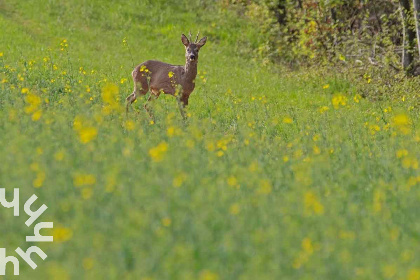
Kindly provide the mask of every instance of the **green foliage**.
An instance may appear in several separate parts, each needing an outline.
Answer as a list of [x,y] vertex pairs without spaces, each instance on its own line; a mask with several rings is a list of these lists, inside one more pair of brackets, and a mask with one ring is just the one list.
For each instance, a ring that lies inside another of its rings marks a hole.
[[[418,97],[411,93],[399,98],[385,95],[375,103],[361,97],[363,88],[373,90],[373,83],[383,84],[371,69],[358,78],[318,68],[297,72],[275,69],[267,62],[264,68],[258,59],[252,60],[250,52],[257,48],[260,56],[273,47],[265,41],[276,32],[263,34],[250,18],[259,19],[271,11],[259,5],[243,8],[247,18],[238,17],[225,2],[189,1],[19,1],[1,1],[0,36],[0,186],[7,189],[20,188],[22,202],[35,193],[48,208],[42,219],[54,222],[54,230],[41,233],[54,235],[54,243],[37,244],[49,257],[43,262],[34,256],[38,268],[34,271],[21,260],[21,279],[362,279],[391,278],[414,279],[420,272],[419,234],[420,230],[419,118]],[[196,90],[191,95],[187,122],[182,121],[172,96],[161,96],[153,105],[157,121],[152,123],[142,108],[144,100],[137,99],[132,112],[125,116],[124,99],[132,90],[130,76],[133,66],[147,59],[157,59],[176,64],[184,63],[184,50],[179,37],[190,29],[209,36],[208,44],[201,50]],[[0,247],[6,247],[9,256],[18,245],[26,249],[25,237],[33,230],[24,226],[24,215],[14,218],[11,210],[0,207]],[[307,39],[290,37],[294,46],[304,45]],[[412,81],[394,90],[415,89]],[[304,55],[309,57],[313,49],[308,46]],[[296,33],[305,34],[296,24]]]
[[326,1],[303,0],[299,1],[285,0],[257,0],[255,1],[243,1],[238,8],[238,1],[230,1],[230,7],[235,8],[251,20],[256,23],[264,35],[264,39],[256,51],[260,58],[284,62],[294,65],[301,64],[309,64],[313,65],[339,63],[343,61],[351,61],[360,60],[366,63],[370,63],[368,58],[376,60],[382,65],[389,66],[390,62],[394,66],[399,64],[402,42],[402,27],[398,10],[398,2],[385,0],[375,1],[344,1],[340,0]]

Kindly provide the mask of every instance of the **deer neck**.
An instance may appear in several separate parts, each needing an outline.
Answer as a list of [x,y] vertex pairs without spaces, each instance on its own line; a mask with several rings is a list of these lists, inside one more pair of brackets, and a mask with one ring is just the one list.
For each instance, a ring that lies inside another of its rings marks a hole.
[[185,69],[184,79],[184,83],[194,83],[197,73],[197,61],[187,61],[184,67]]

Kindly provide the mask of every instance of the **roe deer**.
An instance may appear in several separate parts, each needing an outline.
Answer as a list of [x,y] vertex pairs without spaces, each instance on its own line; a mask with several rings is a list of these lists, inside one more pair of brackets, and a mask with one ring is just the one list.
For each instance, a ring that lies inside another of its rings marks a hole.
[[184,107],[188,104],[188,100],[190,95],[194,89],[197,72],[198,54],[201,47],[205,45],[208,37],[204,37],[197,42],[199,36],[199,32],[194,42],[191,41],[191,31],[188,38],[182,33],[181,40],[185,47],[185,53],[186,61],[185,65],[173,65],[154,60],[148,60],[136,66],[132,73],[134,85],[134,91],[126,99],[126,111],[128,111],[130,104],[134,102],[138,96],[144,95],[150,90],[151,94],[144,106],[150,117],[154,117],[148,108],[147,103],[153,99],[157,99],[161,93],[173,95],[177,98],[182,117],[185,118],[184,111]]

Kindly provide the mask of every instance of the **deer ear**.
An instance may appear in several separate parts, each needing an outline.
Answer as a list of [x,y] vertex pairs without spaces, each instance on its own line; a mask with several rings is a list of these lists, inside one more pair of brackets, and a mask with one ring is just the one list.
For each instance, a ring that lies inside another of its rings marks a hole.
[[201,39],[200,40],[197,44],[198,47],[200,48],[206,44],[207,38],[208,37],[204,37]]
[[189,47],[188,46],[190,43],[187,37],[183,34],[182,33],[181,40],[185,47]]

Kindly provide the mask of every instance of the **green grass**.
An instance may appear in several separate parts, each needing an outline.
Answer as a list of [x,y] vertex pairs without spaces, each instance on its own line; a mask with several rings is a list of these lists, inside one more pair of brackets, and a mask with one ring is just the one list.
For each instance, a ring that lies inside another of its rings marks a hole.
[[[38,195],[37,205],[45,204],[49,207],[41,219],[54,223],[54,242],[37,244],[49,257],[44,261],[34,257],[38,267],[34,272],[21,260],[21,279],[395,279],[418,279],[420,272],[420,236],[419,111],[415,94],[401,93],[406,97],[373,102],[359,98],[356,85],[332,73],[325,75],[313,71],[285,72],[275,66],[264,67],[250,58],[249,50],[258,46],[260,38],[252,23],[213,3],[198,1],[169,4],[164,1],[6,1],[0,2],[0,54],[0,89],[0,184],[11,196],[12,188],[21,188],[21,215],[16,219],[11,209],[0,208],[0,247],[6,247],[8,255],[13,255],[16,247],[28,248],[25,238],[33,230],[24,226],[23,202],[33,194]],[[162,96],[153,104],[157,122],[152,124],[142,108],[145,99],[138,99],[128,117],[123,111],[125,97],[132,92],[131,73],[133,66],[147,59],[156,59],[175,64],[183,64],[184,52],[179,35],[190,30],[209,36],[208,44],[201,49],[197,85],[190,99],[188,120],[183,123],[173,96]],[[69,45],[60,51],[60,44],[65,39]]]

